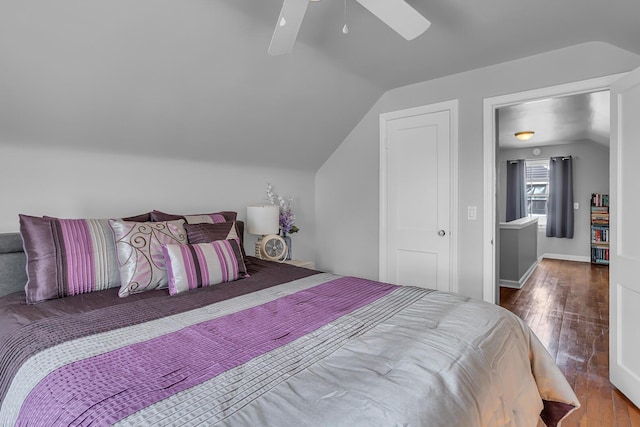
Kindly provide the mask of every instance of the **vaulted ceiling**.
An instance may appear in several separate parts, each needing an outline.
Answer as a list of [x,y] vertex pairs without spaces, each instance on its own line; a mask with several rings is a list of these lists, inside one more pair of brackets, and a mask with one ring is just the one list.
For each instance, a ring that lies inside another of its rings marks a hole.
[[404,40],[353,0],[346,0],[349,35],[343,35],[344,0],[326,0],[310,3],[292,55],[268,57],[267,49],[283,0],[0,0],[0,143],[57,146],[167,157],[175,156],[221,162],[290,167],[316,171],[382,93],[393,88],[588,41],[604,41],[640,55],[640,3],[636,0],[568,0],[560,1],[489,0],[478,2],[463,0],[409,0],[410,4],[432,22],[431,28],[412,42]]

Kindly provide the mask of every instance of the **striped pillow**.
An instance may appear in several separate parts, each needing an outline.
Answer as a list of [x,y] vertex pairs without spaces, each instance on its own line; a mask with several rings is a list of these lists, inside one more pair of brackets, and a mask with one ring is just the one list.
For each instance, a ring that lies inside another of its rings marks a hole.
[[162,248],[166,261],[169,286],[169,293],[173,295],[193,289],[210,286],[221,283],[234,281],[248,276],[246,268],[241,253],[238,239],[229,239],[197,244],[177,245],[163,244]]
[[244,259],[246,265],[250,265],[251,263],[246,254],[243,243],[244,225],[243,221],[232,221],[228,222],[213,224],[206,223],[192,224],[186,224],[184,226],[188,236],[189,243],[194,244],[201,243],[205,243],[218,240],[239,239],[242,256]]
[[189,243],[206,243],[219,240],[238,239],[240,238],[236,225],[236,221],[231,222],[227,222],[212,224],[207,223],[187,224],[184,226],[188,236]]
[[27,259],[27,282],[25,289],[27,304],[120,286],[120,277],[115,252],[113,234],[110,228],[108,219],[60,219],[48,217],[35,217],[20,214],[20,230]]
[[236,221],[237,213],[233,211],[223,211],[214,213],[204,214],[179,215],[173,214],[169,214],[155,210],[151,212],[151,218],[153,222],[162,221],[170,221],[182,219],[188,224],[209,223],[211,224],[222,223],[229,221]]

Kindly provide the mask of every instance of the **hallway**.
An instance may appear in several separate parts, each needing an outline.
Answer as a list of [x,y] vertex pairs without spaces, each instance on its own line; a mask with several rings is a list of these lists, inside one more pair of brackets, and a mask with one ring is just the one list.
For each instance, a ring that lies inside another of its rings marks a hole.
[[501,288],[500,295],[500,305],[521,317],[530,326],[554,358],[576,393],[583,406],[563,421],[562,427],[585,426],[613,426],[617,427],[640,426],[640,410],[636,407],[610,384],[608,364],[609,312],[608,267],[592,265],[588,263],[543,259],[522,290]]

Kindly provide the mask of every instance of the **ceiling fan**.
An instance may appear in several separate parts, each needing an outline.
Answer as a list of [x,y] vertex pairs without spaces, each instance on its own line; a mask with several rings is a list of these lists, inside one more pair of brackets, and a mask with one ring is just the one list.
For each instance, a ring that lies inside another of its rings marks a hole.
[[[431,23],[404,0],[355,0],[407,40],[412,40],[428,29]],[[319,0],[284,0],[283,4],[272,38],[268,51],[270,55],[279,55],[291,53],[309,2]]]

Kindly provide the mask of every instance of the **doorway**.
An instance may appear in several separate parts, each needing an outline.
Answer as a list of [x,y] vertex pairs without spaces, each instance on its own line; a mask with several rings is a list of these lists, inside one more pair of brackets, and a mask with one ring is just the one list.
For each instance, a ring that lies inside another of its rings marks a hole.
[[498,189],[497,168],[498,164],[497,151],[497,142],[498,138],[496,112],[499,108],[512,106],[523,103],[553,98],[607,90],[611,84],[622,76],[621,74],[556,86],[485,99],[483,113],[484,133],[483,137],[484,159],[484,196],[483,249],[483,299],[488,302],[499,304],[499,284],[497,276],[499,269],[499,260],[497,256],[499,243],[498,236],[499,227],[498,204]]

